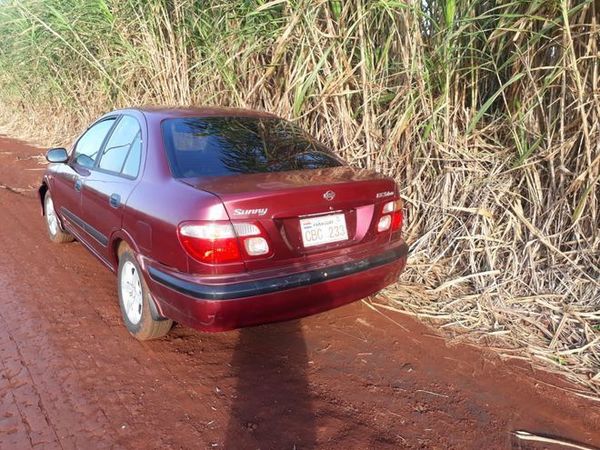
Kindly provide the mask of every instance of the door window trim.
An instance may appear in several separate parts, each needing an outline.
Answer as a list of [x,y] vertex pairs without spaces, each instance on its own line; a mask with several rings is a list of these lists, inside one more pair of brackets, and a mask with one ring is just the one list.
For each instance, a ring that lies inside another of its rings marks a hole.
[[[111,136],[115,126],[118,122],[121,117],[118,115],[113,115],[106,117],[104,117],[91,124],[78,138],[74,145],[68,163],[87,170],[91,170],[97,165],[98,159],[101,154],[108,139],[110,135]],[[91,167],[86,167],[78,163],[75,156],[77,152],[77,147],[81,139],[87,134],[90,129],[99,124],[108,120],[113,120],[114,122],[111,127],[108,131],[104,138],[94,161],[94,165]]]

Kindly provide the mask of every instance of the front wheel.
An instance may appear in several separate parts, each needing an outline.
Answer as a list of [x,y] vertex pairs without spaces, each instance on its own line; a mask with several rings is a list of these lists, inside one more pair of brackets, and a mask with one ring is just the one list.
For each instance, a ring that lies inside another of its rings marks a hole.
[[144,280],[139,266],[131,249],[127,248],[119,254],[118,287],[119,301],[123,319],[128,330],[137,340],[149,340],[159,338],[164,336],[169,332],[173,325],[172,320],[164,318],[157,319],[153,317],[150,304],[151,300],[149,290]]
[[56,243],[63,243],[72,242],[74,239],[72,235],[68,233],[63,229],[58,216],[56,212],[52,198],[49,192],[47,192],[44,198],[44,209],[48,234],[51,240]]

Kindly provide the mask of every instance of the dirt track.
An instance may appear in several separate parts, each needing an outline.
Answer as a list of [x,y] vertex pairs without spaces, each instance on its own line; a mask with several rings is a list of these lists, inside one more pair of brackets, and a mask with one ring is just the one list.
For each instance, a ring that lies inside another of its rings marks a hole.
[[77,243],[59,246],[48,241],[33,189],[42,173],[36,158],[42,150],[0,137],[0,449],[143,448],[309,449],[486,448],[560,448],[519,442],[510,433],[515,430],[552,435],[600,447],[600,406],[551,386],[560,380],[532,371],[525,366],[500,362],[493,354],[466,346],[447,346],[442,338],[407,316],[377,313],[360,302],[325,314],[303,320],[221,334],[202,334],[178,325],[166,339],[141,344],[129,336],[120,321],[114,276]]

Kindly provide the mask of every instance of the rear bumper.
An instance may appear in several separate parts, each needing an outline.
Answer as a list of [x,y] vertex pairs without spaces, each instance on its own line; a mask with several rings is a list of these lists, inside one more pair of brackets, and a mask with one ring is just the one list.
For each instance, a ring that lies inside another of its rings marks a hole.
[[199,282],[148,264],[145,268],[147,281],[161,314],[188,326],[205,331],[222,331],[265,323],[303,317],[330,309],[361,299],[378,291],[397,280],[406,263],[408,246],[401,240],[397,245],[379,254],[319,269],[262,279],[229,283],[210,284]]

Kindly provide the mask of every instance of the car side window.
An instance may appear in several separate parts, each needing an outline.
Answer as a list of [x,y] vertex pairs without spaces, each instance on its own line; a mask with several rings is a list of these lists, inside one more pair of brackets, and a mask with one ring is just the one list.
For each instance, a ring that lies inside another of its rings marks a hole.
[[94,164],[99,151],[108,133],[116,120],[113,118],[101,121],[89,128],[78,141],[75,147],[73,158],[73,161],[79,165],[88,168],[92,168]]
[[99,169],[108,171],[133,177],[137,176],[139,165],[139,161],[141,154],[141,129],[139,123],[134,117],[128,116],[123,116],[115,127],[103,151],[98,165]]

